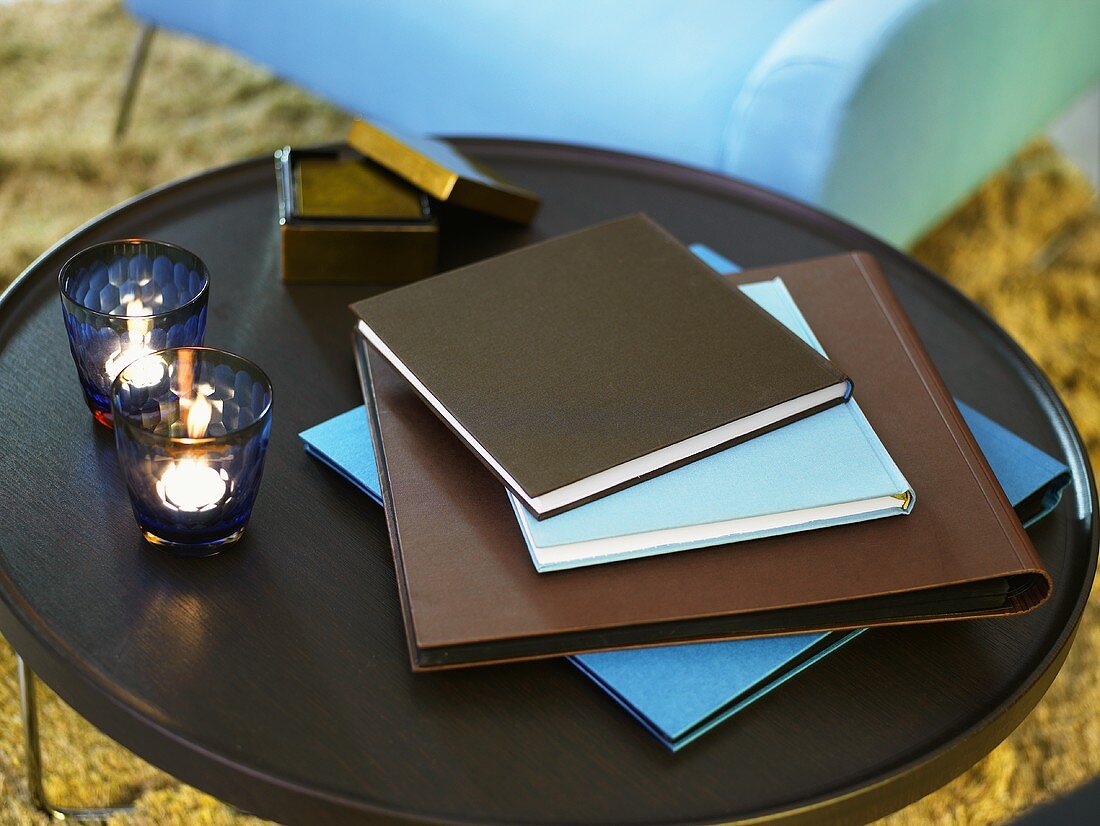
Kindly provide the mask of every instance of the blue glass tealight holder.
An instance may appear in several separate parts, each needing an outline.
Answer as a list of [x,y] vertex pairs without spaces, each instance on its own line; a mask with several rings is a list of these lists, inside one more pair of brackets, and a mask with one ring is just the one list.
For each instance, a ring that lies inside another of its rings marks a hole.
[[171,244],[141,239],[128,239],[97,244],[76,254],[60,269],[59,284],[70,348],[87,405],[98,422],[111,427],[110,389],[112,381],[127,364],[149,353],[173,347],[202,345],[204,335],[210,276],[204,263],[193,253]]
[[137,523],[147,541],[183,555],[206,557],[239,539],[251,515],[260,484],[270,430],[272,411],[272,386],[266,374],[251,361],[227,352],[205,347],[172,348],[145,356],[127,365],[114,380],[110,395],[119,462]]

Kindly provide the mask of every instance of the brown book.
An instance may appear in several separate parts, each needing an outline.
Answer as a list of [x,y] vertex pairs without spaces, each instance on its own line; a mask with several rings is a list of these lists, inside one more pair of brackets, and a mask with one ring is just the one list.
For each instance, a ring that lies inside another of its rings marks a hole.
[[730,278],[736,284],[781,277],[826,351],[848,366],[858,388],[861,408],[920,497],[911,515],[602,566],[544,574],[535,572],[503,488],[428,409],[391,365],[357,336],[358,357],[369,374],[365,386],[414,670],[441,668],[635,646],[1013,614],[1035,609],[1050,594],[1050,579],[910,323],[872,257],[858,253],[745,272]]
[[841,371],[714,272],[664,230],[643,215],[636,215],[549,240],[353,304],[363,336],[397,369],[444,422],[538,518],[548,517],[847,399],[852,385]]

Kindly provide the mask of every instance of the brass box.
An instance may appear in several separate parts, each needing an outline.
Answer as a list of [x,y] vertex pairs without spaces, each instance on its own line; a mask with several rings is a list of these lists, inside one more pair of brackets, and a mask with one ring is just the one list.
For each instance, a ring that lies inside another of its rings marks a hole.
[[281,239],[281,275],[285,282],[401,284],[431,276],[437,269],[438,225],[426,195],[383,168],[348,150],[293,150],[287,146],[275,153]]

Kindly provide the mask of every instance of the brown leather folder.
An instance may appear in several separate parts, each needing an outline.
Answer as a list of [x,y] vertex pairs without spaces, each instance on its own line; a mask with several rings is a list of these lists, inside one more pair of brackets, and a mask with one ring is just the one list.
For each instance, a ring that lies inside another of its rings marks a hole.
[[911,515],[589,568],[541,574],[534,570],[502,485],[440,421],[395,370],[358,335],[355,339],[371,420],[413,668],[422,670],[648,645],[1014,614],[1034,609],[1049,596],[1051,581],[893,292],[870,255],[857,253],[740,273],[730,279],[736,284],[781,277],[830,357],[843,364],[854,381],[862,409],[918,495]]

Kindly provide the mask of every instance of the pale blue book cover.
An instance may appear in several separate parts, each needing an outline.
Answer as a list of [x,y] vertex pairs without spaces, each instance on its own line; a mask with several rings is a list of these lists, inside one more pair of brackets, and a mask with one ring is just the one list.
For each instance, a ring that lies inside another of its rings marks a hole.
[[[913,492],[854,399],[559,515],[538,521],[512,494],[508,493],[536,569],[543,572],[624,560],[904,514],[913,507]],[[823,350],[780,278],[741,286],[745,294],[824,356]]]

